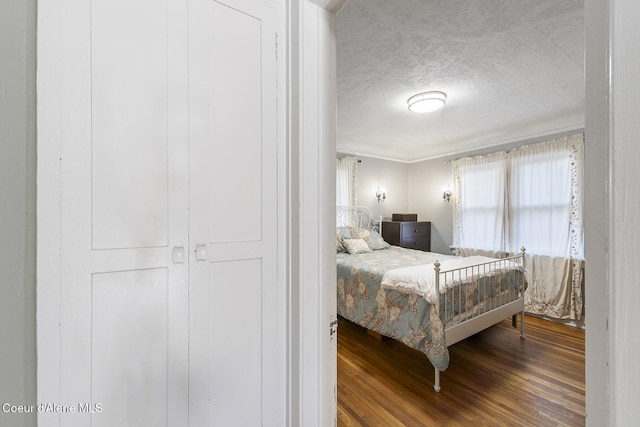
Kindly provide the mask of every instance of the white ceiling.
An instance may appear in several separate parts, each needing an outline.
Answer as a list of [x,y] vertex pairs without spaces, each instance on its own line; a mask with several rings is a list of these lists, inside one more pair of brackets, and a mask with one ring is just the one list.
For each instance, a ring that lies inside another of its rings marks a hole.
[[[336,24],[338,117],[337,149],[342,152],[406,161],[415,161],[584,128],[584,0],[351,0],[338,15]],[[408,111],[406,101],[411,95],[428,90],[444,91],[448,96],[445,108],[432,113],[418,114]]]

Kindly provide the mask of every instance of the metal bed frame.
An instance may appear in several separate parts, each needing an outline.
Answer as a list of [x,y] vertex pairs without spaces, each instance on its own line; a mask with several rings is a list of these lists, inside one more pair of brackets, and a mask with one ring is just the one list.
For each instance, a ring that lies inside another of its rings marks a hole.
[[380,234],[382,230],[382,216],[377,220],[374,219],[369,209],[364,206],[336,206],[336,227],[347,226],[363,228],[378,231]]
[[[511,289],[516,295],[503,292],[495,297],[490,298],[488,302],[472,306],[466,305],[464,311],[456,316],[453,321],[449,321],[444,325],[446,346],[450,346],[498,323],[508,317],[512,317],[515,327],[517,313],[521,313],[520,332],[521,339],[525,339],[524,326],[524,295],[525,285],[523,272],[520,287]],[[441,270],[439,261],[434,263],[436,295],[440,294],[440,285],[461,276],[466,277],[482,277],[486,280],[497,280],[497,275],[491,273],[497,271],[505,271],[510,263],[518,263],[524,270],[525,248],[523,247],[518,255],[461,268],[446,270]],[[446,309],[451,298],[455,298],[454,288],[446,287],[444,294],[445,306],[445,319],[447,319]],[[466,281],[459,281],[457,297],[460,306],[462,295],[466,295],[466,288],[471,284]],[[440,370],[435,367],[435,378],[434,391],[440,391]],[[438,312],[440,312],[439,301],[438,302]]]
[[[490,298],[482,303],[478,304],[465,304],[464,310],[449,320],[446,311],[444,317],[446,322],[444,326],[445,340],[447,347],[490,327],[511,316],[515,327],[517,322],[516,317],[519,312],[521,316],[520,329],[520,338],[525,339],[524,326],[524,303],[525,277],[522,273],[522,281],[518,287]],[[453,298],[458,298],[459,308],[463,305],[462,296],[467,294],[467,287],[471,284],[465,279],[482,277],[485,281],[498,280],[499,275],[494,273],[504,271],[513,263],[518,263],[524,271],[525,265],[525,247],[517,255],[460,268],[446,270],[442,270],[440,262],[436,261],[434,267],[436,295],[440,295],[440,287],[452,281],[456,282],[455,287],[445,286],[444,298],[446,310]],[[348,226],[372,229],[382,233],[382,218],[374,220],[368,208],[363,206],[338,206],[336,210],[337,226]],[[440,382],[440,370],[435,368],[434,390],[438,393],[441,389]],[[439,314],[441,308],[437,297],[435,306]]]

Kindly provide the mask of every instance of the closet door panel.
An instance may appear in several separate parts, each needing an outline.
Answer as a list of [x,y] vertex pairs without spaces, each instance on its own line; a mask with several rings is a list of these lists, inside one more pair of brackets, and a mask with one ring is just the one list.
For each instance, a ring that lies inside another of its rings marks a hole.
[[[92,400],[101,407],[95,407],[96,413],[92,419],[92,427],[152,425],[157,426],[166,425],[168,401],[168,325],[169,321],[168,276],[166,269],[151,269],[147,270],[94,274],[92,282],[92,338],[91,348],[93,357],[92,366]],[[149,412],[143,408],[155,408]]]
[[100,249],[166,246],[168,241],[168,196],[167,192],[168,172],[168,53],[167,2],[152,0],[92,0],[91,5],[91,127],[93,249]]
[[190,231],[191,251],[190,274],[190,422],[194,425],[283,425],[276,415],[285,396],[278,396],[277,381],[284,374],[278,361],[278,343],[277,210],[277,173],[275,19],[275,11],[254,0],[231,1],[193,0],[190,4],[190,30],[189,39]]
[[261,412],[245,408],[261,408],[261,379],[262,291],[261,286],[262,272],[261,259],[210,263],[209,302],[211,309],[209,346],[214,349],[211,354],[211,365],[225,368],[211,370],[209,380],[211,388],[211,425],[232,425],[255,426],[261,425]]
[[[261,233],[263,137],[263,102],[272,100],[264,100],[263,85],[262,53],[263,45],[261,20],[256,17],[215,1],[196,1],[200,14],[192,24],[192,34],[203,30],[196,40],[191,40],[190,118],[191,122],[190,132],[191,140],[198,144],[208,141],[212,143],[203,154],[208,165],[204,178],[209,184],[207,199],[213,204],[209,208],[210,242],[241,242],[251,240],[261,241]],[[221,227],[217,225],[231,222],[242,224],[242,227]]]
[[[38,414],[39,425],[85,426],[89,425],[150,426],[186,426],[188,421],[188,257],[174,256],[174,248],[188,252],[187,3],[183,0],[70,0],[56,3],[56,12],[40,18],[54,20],[52,31],[39,36],[59,45],[59,99],[46,102],[59,108],[60,123],[56,130],[60,149],[55,157],[38,158],[40,163],[59,162],[59,176],[50,176],[43,179],[59,180],[60,228],[58,236],[59,253],[39,249],[39,257],[59,257],[60,277],[40,276],[37,285],[60,298],[50,301],[39,301],[38,325],[60,325],[57,329],[47,326],[49,337],[39,340],[39,389],[50,391],[38,400],[75,408],[75,412]],[[49,144],[48,135],[39,135],[39,144]],[[38,96],[52,96],[45,86]],[[49,371],[40,376],[40,365]],[[45,362],[50,356],[56,363]]]
[[[207,73],[205,95],[216,101],[207,103],[209,116],[205,130],[209,141],[215,141],[210,150],[210,200],[216,206],[223,200],[229,209],[210,209],[210,242],[261,240],[261,214],[262,196],[261,192],[262,146],[262,112],[261,21],[255,17],[242,13],[225,5],[211,1],[207,9],[207,21],[214,30],[209,32],[207,62]],[[240,223],[242,227],[220,227],[216,225],[234,222]]]

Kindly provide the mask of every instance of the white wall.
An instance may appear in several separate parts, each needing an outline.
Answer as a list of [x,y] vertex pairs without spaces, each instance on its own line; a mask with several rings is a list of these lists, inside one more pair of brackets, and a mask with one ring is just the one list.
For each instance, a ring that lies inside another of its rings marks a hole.
[[[375,218],[381,216],[386,220],[390,220],[393,213],[417,213],[419,221],[432,221],[432,250],[443,253],[449,253],[449,247],[452,243],[452,204],[444,202],[442,198],[442,192],[443,186],[451,185],[451,167],[442,159],[433,160],[412,164],[362,156],[356,156],[362,161],[358,164],[357,177],[357,204],[368,207]],[[378,188],[386,190],[387,199],[382,203],[378,203],[375,194]],[[338,152],[338,156],[347,155]]]
[[453,201],[445,202],[442,197],[443,189],[449,186],[453,190],[453,183],[450,164],[445,164],[445,159],[435,159],[409,165],[410,199],[410,211],[418,213],[419,217],[431,222],[431,251],[446,254],[450,253],[449,247],[452,243],[453,237]]
[[[357,176],[357,204],[368,207],[376,220],[380,215],[385,219],[390,219],[393,213],[408,212],[409,206],[409,165],[405,163],[383,160],[381,159],[358,156],[361,161],[358,165]],[[378,204],[375,194],[378,187],[386,190],[386,201]]]
[[[36,138],[35,123],[36,115],[35,78],[36,0],[0,0],[0,92],[0,307],[0,404],[34,404],[36,399],[35,252],[35,202]],[[8,414],[0,409],[0,426],[36,426],[35,415]]]

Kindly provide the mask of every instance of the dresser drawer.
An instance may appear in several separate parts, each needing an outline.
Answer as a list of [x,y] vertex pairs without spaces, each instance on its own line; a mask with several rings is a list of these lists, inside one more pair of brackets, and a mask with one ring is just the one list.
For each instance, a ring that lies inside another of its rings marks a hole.
[[426,251],[430,251],[430,240],[429,236],[414,236],[416,237],[401,239],[400,246],[405,248],[421,250]]
[[401,229],[401,235],[400,237],[402,240],[409,239],[416,237],[427,236],[429,235],[429,229],[430,223],[418,222],[413,223],[411,222],[403,222]]

